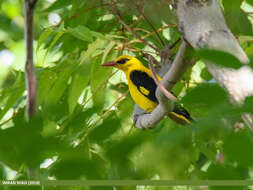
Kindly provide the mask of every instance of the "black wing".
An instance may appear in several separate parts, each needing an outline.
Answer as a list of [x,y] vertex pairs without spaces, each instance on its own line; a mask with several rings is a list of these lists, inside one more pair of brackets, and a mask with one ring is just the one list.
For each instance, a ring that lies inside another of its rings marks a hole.
[[[152,101],[158,103],[158,101],[155,95],[156,90],[157,86],[155,82],[152,77],[151,77],[145,72],[139,70],[135,70],[130,73],[130,79],[135,86],[136,84],[136,86],[139,91],[139,92]],[[143,94],[142,88],[146,89],[149,93],[148,94],[144,93]]]
[[[155,95],[156,90],[157,86],[152,77],[151,77],[146,73],[142,71],[138,70],[135,70],[130,73],[130,79],[136,86],[139,91],[139,92],[152,101],[159,103]],[[191,121],[193,121],[193,120],[187,110],[179,104],[177,103],[176,102],[172,111],[186,118]],[[147,90],[149,92],[148,94],[143,92],[143,88]],[[170,93],[174,94],[173,92]]]

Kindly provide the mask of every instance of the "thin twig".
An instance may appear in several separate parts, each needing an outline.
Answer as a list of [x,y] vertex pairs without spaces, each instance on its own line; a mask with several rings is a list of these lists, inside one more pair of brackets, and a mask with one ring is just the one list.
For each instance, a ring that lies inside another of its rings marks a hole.
[[108,4],[104,3],[106,4],[102,4],[95,6],[83,9],[84,10],[81,10],[73,15],[73,16],[66,18],[57,24],[53,26],[55,26],[56,27],[62,24],[63,21],[65,22],[69,22],[68,21],[73,19],[91,10],[99,8],[106,6],[108,6]]
[[36,75],[34,70],[33,59],[33,25],[34,9],[38,0],[25,0],[24,3],[25,26],[25,30],[26,50],[26,63],[25,67],[26,75],[26,83],[28,95],[27,106],[27,119],[29,120],[31,116],[35,114],[36,113],[36,109],[37,89],[37,84]]
[[[158,29],[157,28],[157,32],[159,32],[165,29],[172,27],[177,27],[177,24],[170,24],[172,25],[167,25]],[[142,37],[144,39],[154,34],[155,34],[155,32],[151,32],[147,34]],[[130,44],[141,41],[139,39],[135,39],[130,41],[126,44]]]
[[0,126],[2,126],[9,122],[10,121],[14,118],[16,117],[16,115],[20,113],[23,109],[21,109],[17,110],[15,113],[15,110],[11,117],[1,123]]
[[[155,59],[155,58],[148,53],[142,52],[142,56],[149,60],[149,64],[150,62],[150,60],[148,59],[152,58],[152,63],[156,65],[160,66],[160,63],[156,60]],[[153,68],[151,65],[152,69],[153,69]],[[151,68],[150,67],[150,69],[151,69]]]
[[170,44],[168,48],[171,49],[173,49],[177,43],[181,41],[181,38],[178,39],[173,43]]
[[159,52],[159,49],[145,40],[140,36],[128,25],[124,22],[122,18],[120,13],[116,7],[111,4],[110,5],[110,6],[112,10],[117,17],[120,22],[124,27],[125,28],[134,36],[142,42],[150,47],[156,51]]
[[153,78],[156,84],[160,89],[164,95],[172,101],[176,101],[178,100],[172,93],[167,90],[166,89],[161,83],[157,77],[157,75],[153,67],[153,64],[154,60],[150,55],[149,58],[149,67],[151,71],[152,75]]
[[243,11],[247,14],[253,14],[253,12],[251,12]]
[[147,33],[147,34],[151,32],[147,30],[142,28],[137,28],[137,27],[133,30],[137,31],[141,31]]
[[89,127],[88,128],[86,132],[82,137],[79,142],[79,145],[83,142],[91,131],[95,129],[97,124],[111,111],[111,108],[118,104],[122,98],[124,98],[129,92],[129,90],[128,90],[118,98],[116,100],[107,110],[108,111],[104,112],[102,116]]
[[[141,9],[139,5],[136,5],[136,7],[138,11],[142,16],[144,19],[149,25],[155,33],[158,39],[164,48],[165,44],[164,42],[157,31],[149,20],[145,15]],[[134,3],[133,0],[132,2]]]

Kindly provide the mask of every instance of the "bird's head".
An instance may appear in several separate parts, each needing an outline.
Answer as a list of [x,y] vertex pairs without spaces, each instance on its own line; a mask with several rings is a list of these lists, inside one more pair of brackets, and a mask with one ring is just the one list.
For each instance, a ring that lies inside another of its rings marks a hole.
[[113,61],[106,63],[102,64],[102,66],[112,66],[124,71],[127,71],[129,68],[134,66],[137,67],[140,65],[141,66],[142,64],[137,58],[126,55],[122,55],[120,56],[116,59]]

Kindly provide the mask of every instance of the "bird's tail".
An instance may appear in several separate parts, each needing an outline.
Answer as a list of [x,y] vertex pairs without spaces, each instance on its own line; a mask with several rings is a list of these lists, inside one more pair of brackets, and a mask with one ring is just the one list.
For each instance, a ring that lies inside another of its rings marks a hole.
[[177,103],[176,102],[173,110],[173,111],[168,114],[168,115],[170,118],[171,119],[177,123],[182,124],[180,125],[185,125],[189,124],[193,121],[194,121],[187,110],[184,107]]

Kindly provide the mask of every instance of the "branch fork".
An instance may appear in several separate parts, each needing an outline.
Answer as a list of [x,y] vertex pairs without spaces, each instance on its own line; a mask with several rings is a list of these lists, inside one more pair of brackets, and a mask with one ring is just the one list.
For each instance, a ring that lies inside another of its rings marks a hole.
[[183,75],[187,69],[190,65],[190,61],[187,61],[188,57],[187,55],[189,51],[191,51],[192,48],[184,41],[183,41],[175,58],[170,68],[164,76],[161,83],[160,81],[159,81],[156,75],[152,66],[153,62],[152,58],[151,57],[149,58],[150,64],[150,68],[153,74],[154,79],[158,87],[156,91],[156,96],[159,102],[158,106],[149,114],[140,114],[144,112],[137,105],[133,114],[133,118],[135,119],[135,126],[138,128],[143,129],[147,129],[154,128],[168,113],[172,111],[173,107],[173,101],[174,103],[177,99],[175,96],[170,93],[170,91],[176,83]]

